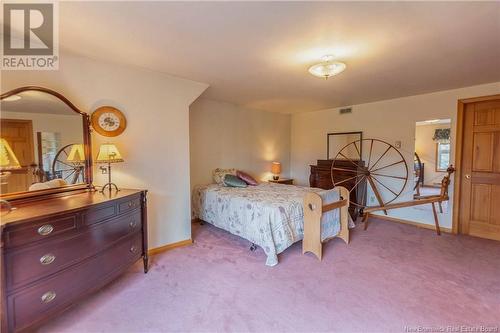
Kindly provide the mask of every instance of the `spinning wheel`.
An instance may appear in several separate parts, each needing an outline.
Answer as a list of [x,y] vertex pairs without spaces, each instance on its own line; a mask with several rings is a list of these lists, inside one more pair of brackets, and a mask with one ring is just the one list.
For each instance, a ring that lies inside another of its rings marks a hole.
[[75,184],[84,182],[84,172],[85,165],[81,162],[74,162],[68,161],[68,157],[73,145],[72,143],[61,148],[56,154],[53,161],[51,170],[52,174],[52,180],[57,178],[65,180],[69,184]]
[[414,158],[414,168],[415,184],[413,190],[417,192],[415,193],[420,196],[420,187],[422,183],[423,179],[423,166],[418,154],[415,151]]
[[[362,210],[367,207],[382,206],[392,202],[401,195],[408,181],[408,166],[402,154],[392,145],[384,141],[377,139],[362,139],[350,143],[346,145],[338,152],[333,161],[331,169],[331,176],[334,187],[350,182],[354,182],[352,186],[349,186],[349,193],[356,189],[357,193],[361,193],[362,198],[350,204],[357,206]],[[356,167],[353,169],[343,168],[339,166],[347,162]],[[341,172],[348,177],[339,177],[339,172]]]

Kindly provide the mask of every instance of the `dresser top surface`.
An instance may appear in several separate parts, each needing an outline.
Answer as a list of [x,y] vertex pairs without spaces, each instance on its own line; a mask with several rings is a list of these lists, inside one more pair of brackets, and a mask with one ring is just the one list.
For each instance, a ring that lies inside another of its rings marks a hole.
[[86,191],[82,193],[70,194],[58,197],[43,199],[17,204],[12,201],[12,207],[14,208],[11,212],[0,217],[0,224],[2,227],[11,223],[24,221],[30,219],[41,218],[55,214],[81,209],[90,206],[95,205],[122,198],[143,192],[145,190],[125,189],[119,191],[107,192],[101,193],[97,191]]

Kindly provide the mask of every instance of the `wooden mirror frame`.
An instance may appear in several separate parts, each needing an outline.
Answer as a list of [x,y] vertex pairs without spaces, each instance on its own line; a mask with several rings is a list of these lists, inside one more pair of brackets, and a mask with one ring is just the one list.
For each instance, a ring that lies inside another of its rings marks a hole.
[[[361,131],[353,131],[349,132],[337,132],[327,133],[327,160],[329,160],[335,158],[335,154],[334,156],[330,156],[330,136],[350,135],[359,135],[359,139],[355,139],[358,140],[363,140],[363,132]],[[360,154],[362,157],[362,147],[360,147]]]
[[57,98],[67,105],[72,110],[82,116],[83,134],[83,140],[85,159],[85,164],[84,183],[75,185],[71,185],[55,188],[43,190],[18,192],[4,194],[0,194],[0,200],[24,200],[35,199],[40,196],[57,195],[71,191],[92,189],[93,187],[92,183],[93,179],[92,168],[91,140],[90,129],[90,119],[89,115],[78,108],[63,95],[53,90],[47,88],[36,86],[24,86],[9,91],[0,95],[0,100],[27,91],[37,91],[49,94]]

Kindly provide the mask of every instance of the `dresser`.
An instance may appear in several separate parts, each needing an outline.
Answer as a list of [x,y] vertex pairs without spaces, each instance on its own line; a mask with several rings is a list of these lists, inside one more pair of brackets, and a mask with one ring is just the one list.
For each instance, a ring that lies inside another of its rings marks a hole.
[[360,213],[360,206],[364,206],[366,202],[366,179],[359,182],[355,188],[357,180],[354,176],[358,173],[357,172],[363,169],[365,165],[364,161],[354,160],[350,161],[346,160],[335,160],[335,168],[344,170],[332,170],[332,166],[333,160],[317,160],[317,165],[310,165],[310,173],[309,182],[311,187],[326,189],[333,189],[332,175],[336,183],[346,188],[350,191],[350,202],[355,204],[350,204],[349,211],[351,216],[355,221]]
[[57,315],[89,294],[94,292],[122,274],[132,265],[142,258],[145,274],[148,269],[147,242],[147,191],[122,189],[118,192],[107,192],[103,194],[96,191],[87,190],[72,194],[65,193],[61,195],[18,204],[13,201],[14,210],[3,216],[1,221],[2,295],[2,332],[15,332],[31,330],[40,324]]

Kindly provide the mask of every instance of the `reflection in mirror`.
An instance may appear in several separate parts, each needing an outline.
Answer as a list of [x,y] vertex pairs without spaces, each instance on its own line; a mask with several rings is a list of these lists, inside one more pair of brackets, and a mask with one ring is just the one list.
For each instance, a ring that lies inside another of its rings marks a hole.
[[[359,160],[360,152],[357,151],[354,145],[348,145],[351,143],[362,139],[362,132],[344,132],[340,133],[327,133],[327,159],[344,159],[348,158],[352,160]],[[335,156],[341,151],[344,156]]]
[[85,183],[85,175],[84,134],[83,128],[82,115],[76,112],[60,99],[48,93],[31,90],[27,90],[1,100],[0,160],[1,180],[1,195],[17,192],[44,190],[64,186]]
[[[450,143],[451,119],[431,119],[428,120],[416,122],[415,133],[414,176],[414,198],[424,197],[431,195],[439,195],[441,190],[441,182],[446,174],[446,170],[450,163]],[[430,205],[415,206],[416,209],[429,210],[433,210]],[[447,212],[447,200],[440,205],[440,210]]]

